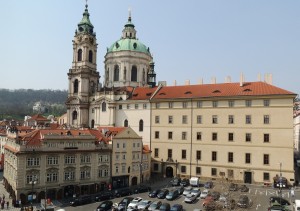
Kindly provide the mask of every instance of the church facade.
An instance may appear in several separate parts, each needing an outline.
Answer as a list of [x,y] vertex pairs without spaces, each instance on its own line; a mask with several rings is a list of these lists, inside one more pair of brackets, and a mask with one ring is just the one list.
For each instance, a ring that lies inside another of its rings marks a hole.
[[152,152],[152,161],[151,168],[152,172],[169,177],[177,176],[189,178],[193,176],[209,179],[226,179],[248,183],[272,183],[274,177],[282,174],[290,183],[294,183],[293,144],[293,102],[296,94],[272,85],[270,80],[251,82],[244,81],[242,76],[239,83],[219,83],[176,86],[167,86],[163,84],[157,84],[153,58],[148,47],[138,40],[135,28],[130,14],[122,32],[122,38],[116,41],[108,48],[104,60],[105,74],[103,78],[103,85],[100,85],[100,75],[96,67],[97,41],[93,26],[89,18],[87,5],[82,19],[78,25],[73,41],[73,59],[72,66],[68,73],[69,87],[67,104],[67,124],[71,127],[78,128],[83,127],[96,128],[102,126],[130,126],[139,136],[143,137],[143,143],[149,145]]

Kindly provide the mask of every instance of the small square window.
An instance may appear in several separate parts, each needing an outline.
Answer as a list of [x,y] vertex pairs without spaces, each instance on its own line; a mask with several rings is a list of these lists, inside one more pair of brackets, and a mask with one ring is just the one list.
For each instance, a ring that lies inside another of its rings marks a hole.
[[169,140],[173,139],[173,132],[168,132],[168,138]]
[[155,131],[155,139],[159,139],[159,131]]
[[183,108],[187,108],[188,104],[187,102],[183,102],[182,105]]
[[196,167],[196,173],[197,175],[201,175],[201,167]]
[[173,124],[173,116],[168,116],[168,122],[169,124]]
[[122,110],[122,105],[119,105],[119,110]]
[[265,107],[269,107],[270,105],[270,100],[264,100],[264,105]]
[[264,124],[269,124],[270,123],[270,119],[269,115],[264,115]]
[[218,137],[217,138],[217,133],[213,132],[215,133],[212,133],[212,139],[213,141],[217,141]]
[[139,107],[139,105],[137,104],[135,104],[135,109],[138,109]]
[[211,176],[217,176],[217,169],[215,168],[211,168]]
[[270,139],[270,138],[269,134],[264,134],[264,143],[269,143]]
[[198,140],[202,140],[202,133],[201,132],[197,132],[196,135],[196,139]]
[[217,124],[218,123],[218,119],[217,115],[213,115],[212,118],[212,124]]
[[234,141],[234,134],[232,133],[228,133],[228,141]]
[[250,100],[246,100],[245,103],[246,108],[247,107],[251,107],[252,105],[252,101]]
[[202,101],[197,101],[197,108],[201,108],[202,106]]
[[263,180],[266,181],[270,181],[270,174],[266,172],[264,172],[263,175]]
[[212,105],[214,108],[218,107],[218,101],[214,101],[213,100]]
[[229,101],[228,102],[228,106],[230,107],[234,107],[234,102],[235,101],[231,100]]
[[186,173],[186,166],[181,166],[181,173]]
[[228,118],[228,124],[234,124],[234,116],[233,115],[229,115]]

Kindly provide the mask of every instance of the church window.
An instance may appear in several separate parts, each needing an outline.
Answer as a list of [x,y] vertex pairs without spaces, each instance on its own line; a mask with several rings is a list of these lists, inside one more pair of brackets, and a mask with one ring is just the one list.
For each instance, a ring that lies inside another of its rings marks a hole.
[[93,60],[93,53],[91,49],[89,52],[89,62],[91,62],[92,64]]
[[106,112],[106,103],[104,101],[102,104],[102,112]]
[[114,70],[114,81],[119,81],[119,66],[117,65],[115,65]]
[[135,81],[136,83],[137,79],[137,67],[136,66],[132,66],[131,75],[131,81]]
[[77,111],[73,111],[72,115],[72,119],[75,120],[77,120]]
[[91,93],[94,94],[95,92],[95,84],[92,80],[91,85]]
[[82,61],[82,49],[79,49],[78,52],[78,58],[77,56],[78,61]]
[[92,119],[91,124],[91,128],[94,128],[95,123],[94,119]]
[[79,83],[77,78],[74,82],[74,93],[78,93],[78,83]]
[[140,120],[139,123],[139,131],[142,132],[143,130],[143,120]]
[[128,121],[127,118],[124,122],[124,127],[128,127]]

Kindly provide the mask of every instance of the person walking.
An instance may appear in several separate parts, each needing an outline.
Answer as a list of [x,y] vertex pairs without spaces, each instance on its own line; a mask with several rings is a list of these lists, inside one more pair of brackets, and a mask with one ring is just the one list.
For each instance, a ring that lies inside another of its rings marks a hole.
[[295,195],[294,191],[294,188],[292,187],[290,191],[291,196],[293,199]]
[[9,201],[6,202],[7,208],[8,210],[9,208]]

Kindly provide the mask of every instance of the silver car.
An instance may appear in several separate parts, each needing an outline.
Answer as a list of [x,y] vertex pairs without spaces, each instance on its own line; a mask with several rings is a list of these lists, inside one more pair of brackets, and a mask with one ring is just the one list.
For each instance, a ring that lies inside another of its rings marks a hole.
[[142,200],[142,201],[138,203],[137,208],[138,209],[139,209],[143,210],[148,208],[151,203],[151,201],[149,200]]
[[186,187],[183,192],[184,197],[185,196],[191,193],[192,189],[192,187]]
[[188,194],[185,198],[184,202],[187,203],[194,203],[197,199],[197,195],[193,194]]
[[207,197],[210,193],[210,191],[206,189],[205,189],[201,192],[200,197],[202,199],[203,199]]

